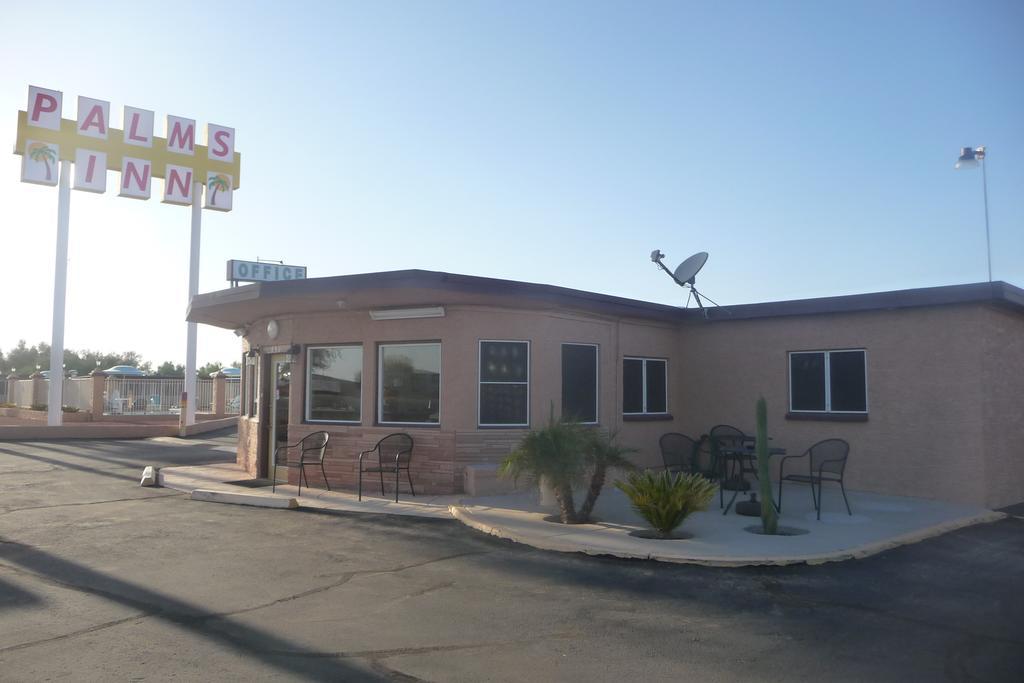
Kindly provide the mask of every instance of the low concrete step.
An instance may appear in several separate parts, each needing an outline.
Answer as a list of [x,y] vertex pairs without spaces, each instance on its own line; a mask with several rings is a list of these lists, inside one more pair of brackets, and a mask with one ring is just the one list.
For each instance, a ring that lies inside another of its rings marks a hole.
[[194,489],[191,494],[191,499],[201,501],[232,504],[281,509],[294,509],[299,506],[295,498],[285,498],[238,492],[229,492],[217,490],[201,489]]
[[463,490],[469,496],[474,497],[500,495],[512,493],[518,490],[516,485],[511,479],[500,477],[498,473],[498,465],[494,464],[467,465],[463,472]]

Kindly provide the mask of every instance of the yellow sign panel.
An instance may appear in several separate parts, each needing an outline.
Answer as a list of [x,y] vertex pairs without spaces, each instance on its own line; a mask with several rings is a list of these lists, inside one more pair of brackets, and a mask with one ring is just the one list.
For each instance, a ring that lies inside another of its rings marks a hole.
[[[53,144],[58,159],[75,162],[77,149],[96,151],[106,155],[106,169],[119,172],[123,171],[123,158],[147,160],[152,164],[151,176],[166,179],[167,167],[174,169],[190,168],[201,183],[214,176],[232,179],[232,189],[240,188],[240,154],[235,151],[231,162],[210,159],[207,146],[195,144],[193,155],[171,152],[167,147],[167,139],[152,136],[152,147],[145,147],[126,143],[124,132],[110,127],[106,140],[77,133],[78,121],[69,119],[60,119],[60,131],[29,125],[27,111],[18,111],[17,139],[14,152],[25,155],[28,142]],[[33,151],[39,156],[39,147],[33,147]]]

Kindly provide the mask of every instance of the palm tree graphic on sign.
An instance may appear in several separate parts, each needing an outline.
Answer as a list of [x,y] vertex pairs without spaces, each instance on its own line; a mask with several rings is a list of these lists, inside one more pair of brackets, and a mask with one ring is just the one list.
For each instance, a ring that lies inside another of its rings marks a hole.
[[33,143],[29,148],[29,155],[32,160],[36,162],[40,162],[44,163],[46,171],[46,180],[51,180],[52,176],[50,162],[56,162],[56,153],[54,149],[45,143]]
[[226,175],[221,174],[217,174],[208,179],[208,186],[212,193],[210,200],[211,207],[216,205],[216,199],[218,190],[223,191],[227,191],[229,187],[229,181]]

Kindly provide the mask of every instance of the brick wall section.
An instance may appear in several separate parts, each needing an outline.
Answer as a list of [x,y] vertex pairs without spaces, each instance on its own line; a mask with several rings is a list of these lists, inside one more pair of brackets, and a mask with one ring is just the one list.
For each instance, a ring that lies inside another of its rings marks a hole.
[[482,430],[474,432],[456,432],[455,437],[455,447],[454,460],[459,472],[468,464],[499,464],[516,447],[527,431],[519,429],[517,430]]
[[[356,490],[358,481],[358,453],[371,448],[382,438],[398,430],[394,428],[362,427],[341,427],[333,425],[302,424],[289,426],[289,440],[293,443],[313,432],[323,429],[331,433],[324,466],[332,488]],[[411,475],[417,494],[446,494],[456,492],[461,485],[461,467],[456,471],[453,455],[455,451],[455,433],[436,430],[406,430],[415,441],[411,465]],[[306,479],[312,487],[324,488],[323,477],[318,468],[306,466]],[[364,490],[379,492],[379,474],[364,475]],[[385,492],[393,494],[394,476],[385,474]],[[298,469],[293,467],[289,474],[289,483],[298,484]],[[401,491],[406,493],[408,484],[403,473]],[[290,458],[297,458],[297,454],[290,454]]]
[[253,419],[243,417],[238,420],[238,440],[237,463],[253,478],[265,475],[260,470],[260,464],[258,460],[258,445],[259,423]]

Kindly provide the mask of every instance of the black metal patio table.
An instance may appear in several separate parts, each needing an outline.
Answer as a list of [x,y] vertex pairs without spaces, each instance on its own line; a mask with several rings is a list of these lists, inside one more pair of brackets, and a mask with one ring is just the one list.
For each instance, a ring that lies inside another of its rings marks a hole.
[[[744,473],[744,461],[749,461],[752,465],[756,460],[757,452],[751,438],[740,447],[734,447],[720,448],[719,453],[720,479],[720,487],[724,486],[726,482],[734,478],[738,480],[738,485],[733,486],[733,494],[729,502],[725,507],[722,514],[726,515],[732,507],[740,491],[744,489],[742,485]],[[768,457],[776,455],[786,455],[786,449],[777,447],[768,447]],[[750,469],[749,471],[756,476],[756,470]],[[733,473],[729,475],[731,462]]]

